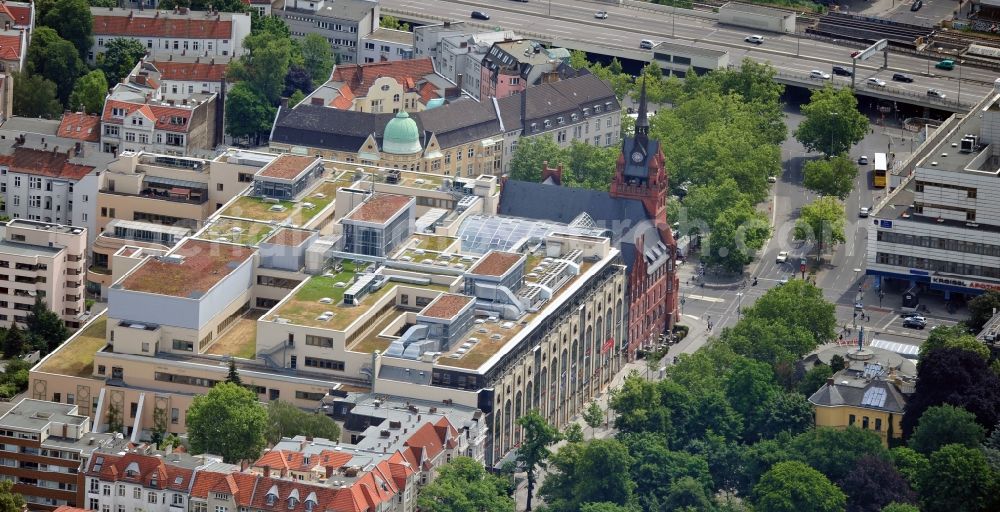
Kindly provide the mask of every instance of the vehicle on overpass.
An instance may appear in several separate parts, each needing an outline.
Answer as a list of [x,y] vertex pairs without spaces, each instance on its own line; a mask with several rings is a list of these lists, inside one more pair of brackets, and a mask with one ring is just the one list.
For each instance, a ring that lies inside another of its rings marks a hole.
[[760,35],[750,35],[745,38],[745,42],[748,42],[754,44],[762,44],[764,41],[764,37]]
[[485,20],[489,20],[490,16],[486,13],[481,11],[472,11],[471,14],[471,18],[474,19]]
[[941,91],[940,90],[931,88],[927,90],[927,96],[935,98],[942,99],[942,100],[946,98],[946,95]]
[[594,16],[596,19],[600,19],[604,20],[608,19],[608,13],[605,11],[597,11]]
[[874,157],[873,174],[873,185],[877,188],[886,188],[886,178],[888,161],[887,160],[887,153],[876,153]]
[[852,71],[842,66],[838,66],[836,65],[832,67],[832,74],[840,76],[845,76],[849,77],[853,75]]
[[866,80],[866,84],[870,87],[882,88],[886,87],[886,82],[883,80],[876,77],[871,77]]
[[831,75],[820,70],[810,70],[810,78],[827,80],[831,78]]
[[935,68],[945,70],[953,70],[955,66],[954,60],[948,59],[944,59],[935,64]]
[[892,80],[907,83],[911,83],[915,80],[911,76],[903,73],[894,73],[892,76]]
[[653,41],[644,39],[640,42],[639,47],[642,49],[652,49],[654,45]]

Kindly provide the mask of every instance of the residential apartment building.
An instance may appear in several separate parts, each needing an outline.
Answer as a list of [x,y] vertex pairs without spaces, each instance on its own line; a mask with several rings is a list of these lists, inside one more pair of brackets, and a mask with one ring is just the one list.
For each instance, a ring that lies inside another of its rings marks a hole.
[[558,67],[568,64],[569,52],[563,48],[546,48],[534,41],[526,39],[498,41],[492,45],[482,61],[482,74],[480,78],[480,91],[479,98],[503,98],[524,91],[527,87],[545,82],[558,80]]
[[414,39],[413,32],[409,31],[384,28],[379,28],[361,38],[358,52],[359,56],[358,63],[367,63],[408,60],[414,58]]
[[0,31],[0,122],[13,117],[13,73],[20,71],[24,68],[29,39],[30,29],[24,28],[11,28],[9,8],[6,13],[3,4],[0,4],[0,18],[6,28]]
[[431,58],[378,62],[366,64],[342,64],[334,68],[329,81],[318,87],[303,100],[301,104],[325,106],[342,110],[376,113],[396,113],[402,111],[412,113],[443,105],[446,96],[454,96],[458,94],[454,87],[435,73]]
[[13,482],[13,491],[22,494],[30,510],[52,510],[62,506],[85,507],[82,473],[93,452],[102,447],[113,447],[120,449],[123,445],[115,435],[92,432],[90,417],[80,414],[75,401],[90,401],[90,396],[70,394],[64,397],[66,404],[28,399],[22,399],[0,418],[0,478]]
[[222,143],[224,100],[221,93],[211,91],[225,88],[220,84],[216,87],[201,87],[206,82],[200,82],[197,91],[192,83],[188,86],[192,92],[179,88],[185,85],[174,81],[164,85],[158,69],[146,62],[140,62],[132,74],[113,88],[106,100],[102,114],[101,148],[103,152],[115,154],[125,151],[146,151],[181,156],[207,156],[215,154],[215,147]]
[[55,135],[62,138],[69,139],[82,143],[81,150],[85,153],[95,152],[100,152],[101,118],[97,115],[85,114],[81,112],[65,112],[59,122]]
[[432,58],[438,73],[477,101],[483,101],[482,88],[483,62],[494,43],[521,39],[514,32],[510,31],[480,32],[462,22],[446,22],[442,24],[414,27],[414,58]]
[[611,87],[598,77],[587,72],[575,77],[527,88],[523,93],[495,100],[504,125],[504,173],[508,172],[508,164],[521,137],[550,137],[561,147],[568,147],[573,140],[601,147],[614,146],[620,144],[621,118],[621,107]]
[[86,228],[75,227],[20,219],[14,219],[7,222],[0,241],[0,266],[3,270],[0,280],[4,286],[0,288],[0,324],[8,327],[14,322],[25,324],[27,315],[38,297],[44,300],[49,308],[63,319],[68,327],[76,328],[86,320],[84,284],[84,272],[86,268]]
[[1000,79],[995,88],[967,114],[955,114],[934,131],[909,160],[891,174],[889,183],[896,188],[876,205],[869,219],[866,274],[875,276],[875,287],[884,292],[943,295],[944,300],[965,300],[989,290],[1000,290],[1000,243],[996,240],[1000,225],[1000,207],[990,200],[999,192],[997,159],[1000,154]]
[[129,76],[137,76],[144,71],[160,86],[160,102],[184,105],[184,100],[196,99],[200,96],[216,95],[220,97],[225,93],[224,84],[230,59],[225,57],[179,56],[169,55],[165,60],[152,60],[147,57],[138,63]]
[[0,22],[5,30],[12,29],[23,29],[30,33],[33,29],[35,22],[35,16],[34,3],[30,2],[25,2],[5,1],[0,8]]
[[362,62],[358,53],[362,39],[379,28],[379,2],[371,0],[279,0],[273,4],[273,14],[282,18],[288,25],[293,37],[302,37],[310,33],[317,33],[328,39],[334,53],[342,63]]
[[116,7],[91,7],[94,45],[88,53],[88,62],[94,63],[98,55],[105,52],[109,41],[120,38],[138,39],[147,48],[147,56],[153,59],[164,59],[170,56],[237,57],[243,54],[243,40],[250,32],[250,15],[241,13],[225,13],[213,11],[191,11],[183,7],[176,8],[172,11],[133,9],[124,9]]
[[[124,412],[126,436],[135,441],[145,438],[157,409],[170,418],[169,431],[183,433],[190,399],[225,378],[225,358],[236,354],[242,380],[266,400],[282,399],[305,408],[329,405],[331,414],[343,414],[353,406],[340,400],[347,385],[367,389],[376,396],[414,401],[471,411],[480,433],[469,434],[470,448],[481,440],[483,459],[491,465],[518,444],[522,435],[514,419],[537,408],[555,425],[562,427],[592,397],[604,391],[623,360],[626,267],[606,236],[585,226],[494,217],[499,183],[495,175],[444,178],[434,174],[329,161],[293,154],[279,157],[259,170],[247,195],[236,197],[195,234],[159,257],[143,255],[109,288],[108,309],[35,367],[31,374],[32,397],[49,398],[65,389],[82,389],[101,397],[100,407],[88,410],[99,426],[109,406]],[[95,354],[84,367],[69,362],[68,354]]]
[[[87,276],[89,291],[104,297],[118,270],[123,273],[131,268],[130,262],[143,250],[148,254],[162,254],[201,227],[212,214],[251,185],[255,173],[274,158],[268,155],[252,156],[234,150],[213,160],[182,158],[161,154],[124,152],[118,159],[109,164],[100,178],[96,194],[95,227],[98,234],[91,244],[91,264]],[[129,254],[127,258],[116,258],[116,254]],[[115,261],[123,261],[119,269]]]

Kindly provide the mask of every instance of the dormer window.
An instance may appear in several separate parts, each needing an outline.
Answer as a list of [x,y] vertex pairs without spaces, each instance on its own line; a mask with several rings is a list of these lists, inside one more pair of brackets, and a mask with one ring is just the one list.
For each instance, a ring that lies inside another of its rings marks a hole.
[[590,114],[590,109],[588,108],[584,108],[583,111],[584,116],[589,116]]
[[132,462],[126,467],[125,472],[125,476],[131,478],[135,478],[139,476],[139,467],[136,462]]
[[557,116],[557,123],[560,125],[564,124],[564,118],[563,116],[559,116],[558,118]]
[[547,119],[543,121],[545,129],[546,128],[550,128],[551,126],[551,121]]
[[594,108],[594,113],[596,114],[601,112],[601,106],[599,105],[595,105]]
[[114,117],[121,118],[125,116],[126,114],[126,109],[117,107],[113,107],[112,110],[112,116]]
[[577,113],[573,113],[572,115],[571,113],[571,121],[577,121],[579,117]]
[[266,501],[268,506],[274,506],[278,498],[278,489],[276,485],[272,485],[272,487],[268,491],[266,495]]
[[156,473],[155,473],[151,475],[150,482],[150,486],[153,487],[157,487],[158,485],[158,477]]
[[530,126],[532,132],[536,132],[538,130],[537,123],[533,122],[532,122]]
[[315,503],[312,501],[306,501],[305,504],[305,508],[306,512],[313,512],[314,506],[315,508]]
[[299,501],[299,493],[297,489],[293,489],[289,495],[287,502],[288,502],[288,509],[294,509],[297,505]]
[[606,111],[607,110],[611,110],[611,102],[609,101],[604,103]]

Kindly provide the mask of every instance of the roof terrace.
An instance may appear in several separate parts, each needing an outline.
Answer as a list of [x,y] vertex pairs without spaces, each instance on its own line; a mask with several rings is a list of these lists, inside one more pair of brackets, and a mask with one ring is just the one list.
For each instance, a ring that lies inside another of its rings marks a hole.
[[265,166],[258,172],[258,176],[275,179],[288,180],[294,180],[318,163],[321,160],[317,157],[291,155],[293,154],[282,154]]
[[380,224],[387,222],[414,201],[412,197],[393,194],[377,193],[358,206],[349,214],[344,218],[352,221],[373,223]]
[[220,216],[204,227],[197,236],[203,239],[224,242],[230,242],[242,245],[256,246],[276,229],[272,224],[256,221]]
[[[353,181],[362,181],[371,182],[373,173],[375,183],[394,185],[425,190],[439,190],[443,184],[443,177],[434,174],[385,168],[374,166],[349,163],[326,161],[325,166],[329,169],[341,170],[344,175],[342,179],[349,179]],[[361,170],[361,176],[356,175],[357,170]]]
[[306,225],[327,208],[335,199],[337,189],[351,184],[338,177],[333,180],[324,180],[320,181],[298,201],[274,200],[248,196],[242,196],[229,203],[227,207],[219,212],[219,215],[266,222],[282,223],[286,222],[298,226]]
[[254,250],[238,245],[194,239],[187,239],[167,256],[160,258],[148,258],[127,275],[116,285],[125,290],[187,298],[198,298],[202,296],[245,261],[253,256]]

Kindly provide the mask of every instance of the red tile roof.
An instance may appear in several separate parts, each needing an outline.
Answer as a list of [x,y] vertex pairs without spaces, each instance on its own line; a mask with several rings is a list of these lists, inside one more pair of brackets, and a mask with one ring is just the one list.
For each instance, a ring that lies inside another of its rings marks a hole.
[[136,37],[168,37],[182,39],[232,39],[232,21],[214,18],[204,19],[183,19],[160,17],[155,18],[143,16],[130,17],[122,15],[117,16],[95,15],[93,19],[93,35],[106,35]]
[[413,462],[417,465],[434,460],[444,449],[444,440],[439,437],[439,433],[431,423],[426,423],[416,430],[404,444],[408,447],[413,454]]
[[25,148],[15,148],[13,154],[0,156],[0,165],[6,165],[13,172],[56,178],[61,178],[71,180],[79,180],[92,171],[95,167],[70,163],[68,153],[73,148],[55,148],[51,151],[44,151]]
[[349,85],[344,84],[339,90],[339,95],[330,102],[330,106],[337,109],[344,110],[351,109],[355,96]]
[[329,473],[343,467],[352,459],[352,455],[341,451],[329,450],[323,450],[318,454],[310,456],[308,464],[302,452],[278,450],[270,450],[254,463],[254,467],[261,468],[268,467],[274,470],[278,470],[284,473],[288,471],[307,472],[317,467],[322,467]]
[[138,453],[128,453],[124,455],[110,454],[98,452],[89,460],[89,465],[85,472],[87,476],[96,477],[102,480],[112,482],[122,481],[138,483],[148,488],[177,490],[186,491],[194,473],[192,469],[172,465],[162,458]]
[[18,34],[4,34],[0,36],[0,60],[11,61],[20,61],[22,48],[21,47],[22,37]]
[[[123,124],[123,118],[117,118],[112,115],[113,108],[124,108],[127,114],[140,109],[146,117],[155,121],[155,129],[176,132],[189,132],[191,125],[190,120],[193,109],[160,105],[142,104],[110,99],[106,101],[101,119],[103,123]],[[184,120],[183,125],[172,123],[173,118],[180,118]]]
[[394,215],[405,207],[414,198],[406,196],[382,193],[377,193],[352,211],[346,218],[356,221],[367,222],[382,223],[387,221]]
[[6,4],[7,10],[14,21],[15,25],[27,27],[30,25],[31,19],[31,6],[18,6]]
[[161,80],[187,81],[216,82],[225,77],[228,66],[228,64],[217,64],[209,62],[189,62],[165,61],[154,61],[153,64],[160,73]]
[[261,170],[259,175],[273,178],[290,180],[294,179],[311,166],[319,159],[316,157],[285,154],[279,156]]
[[65,113],[62,118],[57,132],[57,136],[91,142],[100,142],[100,124],[101,120],[99,116],[80,113]]
[[[305,512],[306,501],[315,500],[314,510],[329,512],[359,512],[375,510],[381,505],[392,500],[400,492],[391,476],[389,464],[382,460],[372,471],[361,476],[348,487],[342,488],[316,483],[266,477],[248,473],[223,474],[203,471],[197,474],[191,493],[192,497],[206,498],[210,492],[222,492],[233,495],[239,506],[262,510],[276,510],[296,512]],[[298,495],[293,506],[289,506],[289,498]],[[272,504],[268,503],[268,494],[274,495]]]
[[408,89],[412,90],[415,83],[419,81],[425,76],[434,73],[433,64],[430,58],[355,64],[344,64],[336,66],[332,74],[331,81],[345,83],[357,97],[366,97],[369,89],[376,79],[383,77],[391,77]]
[[53,512],[88,512],[87,509],[72,507],[67,505],[63,505],[56,508]]

